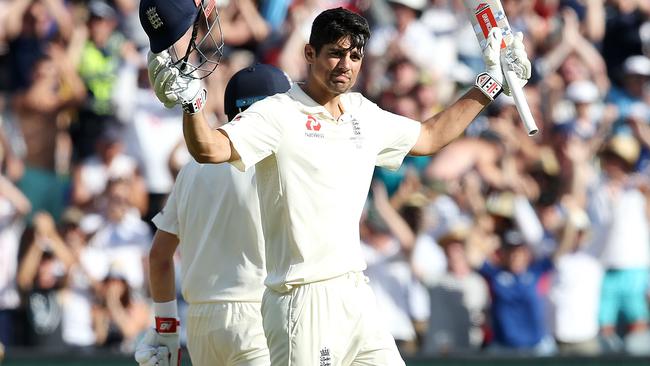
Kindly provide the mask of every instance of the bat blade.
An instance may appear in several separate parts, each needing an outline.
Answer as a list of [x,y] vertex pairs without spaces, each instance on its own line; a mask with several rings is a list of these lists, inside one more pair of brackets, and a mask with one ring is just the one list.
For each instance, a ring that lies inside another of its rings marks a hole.
[[[507,47],[512,43],[513,37],[513,33],[500,0],[465,0],[464,3],[478,41],[482,49],[487,45],[487,38],[492,28],[498,27],[502,30],[503,36],[503,40],[501,45],[502,51],[507,53]],[[537,133],[538,129],[535,122],[526,99],[523,89],[519,83],[515,72],[509,68],[507,64],[502,63],[505,78],[509,86],[522,122],[528,133],[531,136]]]

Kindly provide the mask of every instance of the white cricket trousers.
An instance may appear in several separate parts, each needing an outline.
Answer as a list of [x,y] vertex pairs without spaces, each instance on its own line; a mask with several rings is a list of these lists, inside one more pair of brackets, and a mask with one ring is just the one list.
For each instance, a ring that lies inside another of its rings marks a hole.
[[346,274],[329,280],[297,286],[286,293],[279,293],[267,288],[263,296],[262,309],[264,329],[270,352],[272,366],[405,366],[392,337],[384,327],[378,314],[375,297],[368,283],[368,278],[359,272]]
[[193,366],[266,366],[270,364],[269,354],[262,326],[260,303],[252,302],[219,302],[215,303],[190,304],[187,317],[187,346]]

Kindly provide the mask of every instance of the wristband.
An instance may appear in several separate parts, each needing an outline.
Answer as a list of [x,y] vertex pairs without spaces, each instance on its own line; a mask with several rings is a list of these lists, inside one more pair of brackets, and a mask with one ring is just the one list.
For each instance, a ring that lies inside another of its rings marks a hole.
[[202,109],[205,104],[205,101],[207,97],[207,91],[204,87],[197,95],[193,100],[183,103],[182,107],[185,113],[190,114],[194,114],[198,112]]
[[495,79],[487,72],[481,72],[476,78],[475,82],[475,86],[479,89],[492,101],[500,94],[503,90],[502,84]]

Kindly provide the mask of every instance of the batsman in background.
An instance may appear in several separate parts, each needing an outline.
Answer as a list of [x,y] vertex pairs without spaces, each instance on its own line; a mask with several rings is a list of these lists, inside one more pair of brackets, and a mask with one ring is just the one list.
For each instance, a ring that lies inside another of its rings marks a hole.
[[[431,155],[460,135],[471,122],[503,89],[503,75],[500,62],[501,31],[497,28],[492,31],[483,53],[487,70],[476,77],[476,85],[447,109],[421,123],[383,110],[360,94],[351,92],[361,67],[365,45],[370,36],[368,23],[362,16],[341,8],[324,10],[313,21],[309,43],[304,46],[304,57],[309,66],[307,79],[303,85],[294,84],[288,92],[269,97],[257,103],[217,130],[210,129],[201,110],[206,93],[196,76],[187,73],[182,60],[163,50],[173,46],[176,40],[152,49],[157,54],[150,58],[149,69],[157,96],[167,106],[179,104],[183,107],[184,136],[191,154],[200,163],[230,162],[242,171],[255,166],[266,249],[267,271],[262,307],[263,324],[273,366],[305,365],[340,366],[344,365],[393,366],[404,365],[393,339],[383,326],[373,293],[362,272],[366,267],[360,249],[359,222],[375,165],[397,170],[406,154]],[[530,77],[530,63],[523,45],[514,48],[513,64],[524,71],[522,78]],[[147,32],[160,33],[176,20],[160,15],[162,25],[157,28],[142,22]],[[142,0],[140,7],[162,9],[167,2],[162,0]],[[192,0],[177,0],[177,6],[195,6]]]
[[[268,349],[264,335],[260,310],[265,272],[264,247],[254,169],[243,173],[226,164],[200,164],[192,161],[182,168],[164,207],[152,220],[157,227],[149,257],[150,290],[153,298],[156,323],[155,329],[150,329],[136,349],[135,358],[140,365],[177,365],[179,356],[179,324],[177,310],[173,256],[180,242],[182,293],[189,306],[187,319],[188,349],[194,366],[266,366],[270,364]],[[273,66],[258,64],[237,72],[228,83],[225,92],[225,110],[230,119],[254,102],[268,96],[287,91],[290,86],[289,78],[281,71]]]

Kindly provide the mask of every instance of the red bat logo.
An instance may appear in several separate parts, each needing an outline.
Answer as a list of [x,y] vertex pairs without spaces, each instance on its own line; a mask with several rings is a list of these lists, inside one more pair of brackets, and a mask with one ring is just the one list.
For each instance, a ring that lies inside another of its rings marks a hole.
[[[481,28],[485,38],[487,39],[489,33],[492,28],[498,26],[492,10],[489,4],[485,3],[480,3],[475,11],[475,15],[478,22]],[[506,46],[505,41],[502,41],[501,48],[505,48]]]

